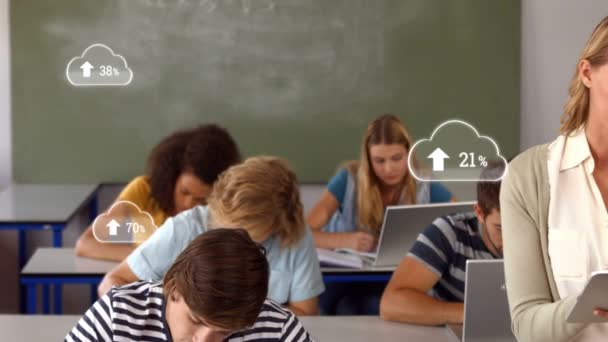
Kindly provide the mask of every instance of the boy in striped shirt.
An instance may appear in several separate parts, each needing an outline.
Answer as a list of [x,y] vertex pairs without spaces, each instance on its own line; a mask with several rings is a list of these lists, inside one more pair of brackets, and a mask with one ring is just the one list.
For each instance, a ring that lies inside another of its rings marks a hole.
[[[429,325],[462,324],[464,317],[464,297],[466,262],[470,259],[493,259],[502,257],[502,241],[499,197],[500,189],[500,182],[480,181],[477,185],[477,202],[474,206],[474,212],[456,214],[438,218],[420,234],[408,254],[397,268],[384,292],[380,307],[380,312],[383,319],[408,323]],[[491,162],[481,173],[481,179],[498,179],[505,171],[504,162]]]
[[208,342],[221,341],[313,341],[294,314],[266,297],[268,289],[269,267],[262,247],[252,241],[247,232],[241,229],[213,229],[199,236],[180,254],[163,279],[163,283],[142,281],[119,287],[115,287],[90,308],[66,337],[65,341],[202,341]]

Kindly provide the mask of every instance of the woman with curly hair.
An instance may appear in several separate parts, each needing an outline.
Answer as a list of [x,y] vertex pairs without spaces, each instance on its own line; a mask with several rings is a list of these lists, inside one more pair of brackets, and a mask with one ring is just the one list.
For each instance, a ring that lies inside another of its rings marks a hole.
[[[222,172],[240,161],[240,154],[237,144],[226,130],[214,124],[208,124],[189,129],[180,130],[163,139],[150,153],[147,162],[145,175],[139,176],[132,180],[123,190],[116,201],[128,201],[138,206],[139,210],[149,213],[157,227],[161,226],[166,219],[200,204],[204,205],[214,183]],[[137,244],[114,244],[102,243],[95,239],[92,227],[88,227],[77,242],[75,252],[79,256],[118,261],[125,259],[135,248]],[[153,230],[148,230],[148,235],[138,235],[136,241],[142,242],[150,236]]]

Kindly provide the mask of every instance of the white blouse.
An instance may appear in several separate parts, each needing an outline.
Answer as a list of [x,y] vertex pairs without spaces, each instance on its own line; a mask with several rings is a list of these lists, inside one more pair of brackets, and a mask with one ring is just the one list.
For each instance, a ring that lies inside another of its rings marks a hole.
[[[608,213],[601,194],[593,176],[594,160],[591,154],[584,128],[567,136],[561,136],[549,145],[548,166],[550,189],[548,247],[554,278],[561,298],[580,295],[592,272],[608,268]],[[608,323],[589,325],[575,341],[591,341],[608,338]]]

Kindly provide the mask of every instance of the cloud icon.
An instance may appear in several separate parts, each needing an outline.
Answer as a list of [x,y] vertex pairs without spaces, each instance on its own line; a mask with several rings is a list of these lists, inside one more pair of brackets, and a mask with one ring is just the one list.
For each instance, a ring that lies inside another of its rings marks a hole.
[[131,83],[133,76],[133,72],[128,66],[127,62],[123,56],[115,54],[112,49],[103,44],[93,44],[86,49],[80,57],[75,57],[70,60],[66,69],[66,76],[69,82],[75,86],[125,86]]
[[118,201],[112,205],[110,209],[106,212],[97,216],[93,223],[93,234],[98,241],[104,243],[122,243],[126,244],[139,243],[144,241],[158,229],[155,225],[152,216],[148,213],[139,209],[137,205],[129,201]]
[[[417,141],[410,150],[408,158],[408,167],[412,175],[419,181],[467,181],[471,182],[484,181],[500,181],[507,172],[507,160],[500,155],[499,147],[494,140],[487,136],[481,136],[473,126],[461,120],[451,120],[443,123],[434,130],[430,138]],[[488,165],[492,166],[486,170]]]

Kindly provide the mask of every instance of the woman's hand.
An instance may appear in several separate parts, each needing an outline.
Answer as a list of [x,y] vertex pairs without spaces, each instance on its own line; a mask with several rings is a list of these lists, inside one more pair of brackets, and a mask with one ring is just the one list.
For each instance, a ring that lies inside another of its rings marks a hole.
[[594,315],[605,319],[608,320],[608,311],[605,311],[601,309],[595,309],[594,311]]

